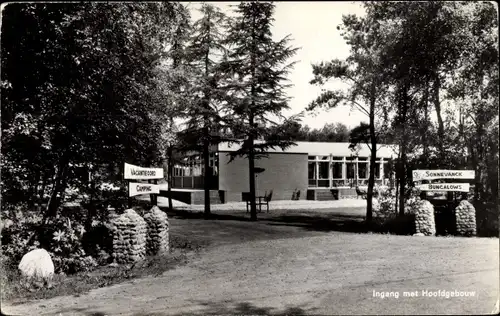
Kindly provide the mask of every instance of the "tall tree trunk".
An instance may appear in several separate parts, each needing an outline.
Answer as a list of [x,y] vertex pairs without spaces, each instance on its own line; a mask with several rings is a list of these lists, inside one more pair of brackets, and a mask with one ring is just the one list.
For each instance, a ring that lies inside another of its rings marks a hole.
[[433,93],[433,100],[437,116],[438,124],[438,142],[439,154],[442,162],[445,157],[444,144],[444,125],[441,111],[440,96],[440,88],[441,84],[439,74],[437,74],[434,80]]
[[256,200],[255,175],[255,167],[254,144],[254,139],[253,135],[250,135],[249,140],[249,144],[250,148],[249,153],[249,171],[250,191],[251,213],[251,220],[257,220]]
[[167,149],[167,180],[168,186],[167,190],[168,194],[168,200],[169,210],[171,211],[173,210],[172,197],[173,176],[173,149],[171,144],[170,144]]
[[427,80],[425,84],[424,99],[424,118],[425,126],[422,134],[423,150],[423,156],[425,157],[429,157],[429,143],[427,135],[429,128],[429,113],[428,109],[429,105],[429,81]]
[[375,168],[377,147],[377,141],[375,131],[375,105],[376,97],[375,99],[376,88],[374,85],[371,90],[370,102],[369,121],[370,143],[371,143],[370,154],[370,165],[368,186],[367,195],[367,205],[366,222],[371,225],[373,213],[373,204],[372,206],[373,198],[373,191],[375,180]]
[[400,193],[399,200],[399,214],[400,216],[404,215],[404,201],[405,195],[406,175],[407,143],[406,126],[408,106],[408,86],[405,82],[404,84],[400,98],[399,114],[400,114],[399,122],[401,130],[401,138],[400,151],[399,174],[399,189]]
[[[210,185],[211,175],[209,172],[210,165],[209,164],[209,148],[210,144],[209,139],[209,127],[210,123],[209,120],[208,113],[210,109],[210,96],[207,88],[203,96],[205,97],[204,104],[204,111],[203,146],[204,173],[204,214],[205,218],[209,218],[211,213],[210,206]],[[209,72],[209,60],[210,38],[206,38],[207,48],[205,52],[205,78],[208,78]],[[207,33],[209,37],[210,31],[210,13],[209,11],[207,16],[208,22],[208,28]],[[208,81],[206,84],[209,85]]]
[[256,75],[256,46],[256,37],[255,32],[256,24],[255,15],[253,15],[252,19],[252,41],[251,64],[251,70],[252,74],[251,78],[252,82],[251,87],[251,98],[252,98],[250,111],[249,112],[249,118],[250,132],[248,140],[249,144],[249,174],[250,196],[251,216],[251,220],[257,220],[257,213],[255,199],[256,199],[255,176],[255,172],[254,137],[254,113],[253,113],[255,106],[255,83],[254,83]]
[[399,214],[400,216],[404,215],[404,205],[405,195],[406,173],[406,163],[405,165],[406,157],[406,147],[407,146],[403,145],[401,156],[400,167],[400,172],[399,189],[400,193],[399,200]]
[[210,206],[210,185],[211,175],[209,171],[210,166],[209,163],[209,142],[208,127],[205,127],[204,130],[203,150],[204,170],[204,206],[205,204],[204,214],[207,219],[211,213]]
[[65,179],[69,162],[69,158],[67,153],[63,153],[63,154],[58,164],[57,169],[56,176],[54,180],[54,184],[52,190],[47,206],[45,219],[56,216],[58,208],[60,204],[60,200],[58,197],[61,192],[66,189],[66,179]]
[[47,178],[45,173],[43,173],[42,176],[42,185],[40,191],[38,192],[39,196],[40,205],[41,204],[43,204],[47,182]]
[[[90,181],[89,185],[90,193],[88,207],[87,220],[85,225],[85,229],[88,231],[91,229],[92,225],[92,221],[96,214],[96,209],[97,209],[96,205],[99,201],[96,200],[96,183],[95,176],[91,176],[89,180]],[[89,166],[88,167],[89,171],[94,169]]]

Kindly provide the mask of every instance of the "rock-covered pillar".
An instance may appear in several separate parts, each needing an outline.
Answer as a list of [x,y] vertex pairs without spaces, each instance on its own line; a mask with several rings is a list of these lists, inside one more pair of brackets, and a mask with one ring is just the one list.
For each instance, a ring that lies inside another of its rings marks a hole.
[[419,206],[415,211],[415,226],[416,234],[422,234],[428,236],[434,236],[436,233],[434,214],[434,207],[430,202],[426,200],[422,200]]
[[146,249],[147,255],[159,255],[165,253],[169,251],[169,228],[168,217],[166,213],[160,210],[158,206],[153,206],[149,212],[143,217],[147,225]]
[[458,235],[465,236],[476,236],[476,212],[474,206],[470,202],[466,200],[462,200],[456,208],[455,211],[456,227],[456,231]]
[[116,263],[133,263],[144,259],[146,254],[146,236],[147,230],[146,223],[143,218],[132,209],[127,209],[124,213],[115,219],[112,224],[114,229],[113,240],[113,256]]

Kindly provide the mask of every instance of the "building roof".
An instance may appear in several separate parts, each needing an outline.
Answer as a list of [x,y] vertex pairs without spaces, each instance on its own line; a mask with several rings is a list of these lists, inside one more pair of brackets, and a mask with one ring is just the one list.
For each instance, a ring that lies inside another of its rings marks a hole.
[[[326,155],[341,156],[346,156],[346,157],[357,154],[349,149],[350,143],[346,142],[294,142],[297,144],[291,146],[284,151],[278,147],[268,150],[269,153],[298,153],[307,154],[313,156]],[[397,147],[394,145],[389,145],[381,144],[377,146],[377,157],[384,158],[397,157]],[[218,147],[218,152],[230,152],[235,151],[240,148],[239,144],[220,143]],[[370,153],[369,147],[365,144],[359,144],[358,156],[363,157],[368,157]]]

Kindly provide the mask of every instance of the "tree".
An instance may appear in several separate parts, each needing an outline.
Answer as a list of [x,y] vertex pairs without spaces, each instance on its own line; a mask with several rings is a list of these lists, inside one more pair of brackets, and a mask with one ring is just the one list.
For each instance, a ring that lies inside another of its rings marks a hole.
[[176,118],[186,118],[189,105],[189,90],[192,84],[192,70],[189,64],[188,54],[186,48],[191,30],[190,19],[190,15],[187,8],[180,4],[177,7],[178,17],[173,25],[175,37],[172,41],[167,53],[166,65],[162,69],[163,76],[160,80],[164,85],[164,95],[168,96],[165,100],[163,106],[170,110],[164,117],[165,122],[168,122],[166,131],[166,148],[168,195],[168,200],[169,210],[173,209],[172,195],[173,177],[174,165],[183,163],[178,147],[182,147],[182,138],[179,136],[180,128],[175,121]]
[[[45,215],[50,218],[55,215],[64,198],[67,186],[74,186],[82,192],[89,192],[88,180],[78,176],[78,169],[83,166],[95,170],[127,161],[134,163],[152,163],[159,160],[157,139],[160,131],[152,116],[161,115],[163,109],[153,102],[155,92],[154,69],[161,59],[163,45],[172,39],[171,22],[177,18],[176,3],[137,3],[125,4],[83,3],[33,4],[8,4],[3,12],[2,35],[2,134],[3,192],[11,203],[33,199],[37,195],[48,200]],[[16,200],[16,191],[28,192]]]
[[376,116],[381,115],[387,87],[385,79],[382,75],[382,67],[380,61],[380,52],[384,38],[381,26],[370,17],[360,18],[353,15],[343,16],[343,24],[337,28],[342,29],[344,38],[351,47],[350,56],[344,61],[336,59],[326,63],[312,64],[314,77],[310,84],[322,85],[328,80],[334,78],[350,83],[351,87],[347,92],[340,90],[325,90],[306,108],[311,111],[319,107],[332,108],[345,103],[352,105],[369,117],[368,129],[370,154],[370,171],[368,184],[366,221],[369,225],[372,220],[372,201],[375,178],[375,169],[377,142],[376,124],[375,120]]
[[476,170],[475,189],[475,200],[487,200],[491,202],[498,202],[498,196],[498,85],[498,12],[493,4],[484,2],[471,3],[459,12],[464,15],[467,27],[463,28],[464,37],[468,39],[461,48],[464,52],[460,60],[455,79],[449,90],[450,97],[459,104],[458,122],[457,126],[458,132],[458,142],[461,147],[466,149],[469,157],[468,166]]
[[[453,109],[444,110],[442,105],[467,95],[473,95],[472,91],[480,91],[481,87],[492,86],[491,82],[498,78],[496,65],[498,56],[498,49],[495,44],[496,12],[492,5],[485,3],[441,2],[432,1],[420,3],[366,3],[367,14],[386,27],[387,38],[382,56],[382,62],[385,75],[392,86],[392,104],[396,114],[393,119],[394,135],[399,135],[400,151],[399,172],[400,188],[402,192],[410,179],[408,170],[411,165],[409,155],[415,156],[414,144],[420,142],[424,143],[423,154],[417,154],[421,164],[425,160],[435,168],[466,167],[463,159],[457,159],[457,153],[466,154],[456,140],[458,135],[464,140],[466,122],[464,118],[475,111],[462,107],[457,116]],[[435,111],[437,118],[437,127],[433,126],[429,119],[430,111]],[[400,214],[404,214],[404,196],[400,194]],[[482,98],[477,95],[472,97],[472,103],[480,104]],[[476,174],[482,174],[475,163]],[[469,148],[469,152],[474,158],[474,149]],[[482,134],[481,127],[474,132]],[[468,91],[465,86],[475,87]],[[475,144],[481,144],[480,140],[476,139]],[[493,111],[495,107],[487,107]],[[476,183],[482,182],[477,178]]]
[[[271,119],[269,115],[281,116],[281,110],[288,108],[285,90],[289,85],[283,83],[293,64],[286,61],[295,54],[297,49],[288,47],[290,40],[288,36],[277,42],[272,40],[271,25],[273,20],[274,4],[267,2],[252,2],[241,2],[236,9],[237,17],[230,23],[226,43],[229,51],[223,62],[225,72],[230,74],[226,87],[229,89],[227,97],[232,119],[230,124],[234,133],[245,135],[245,139],[241,143],[240,149],[232,153],[231,159],[237,156],[244,156],[248,158],[249,166],[249,184],[251,204],[251,219],[256,221],[255,188],[255,159],[261,158],[267,149],[278,146],[284,149],[293,142],[279,139],[265,140],[270,131],[268,126],[278,124]],[[255,142],[261,137],[261,142]]]
[[225,91],[221,87],[220,82],[224,74],[220,71],[220,59],[225,50],[223,44],[223,31],[221,27],[226,21],[227,17],[214,6],[209,4],[202,4],[200,11],[203,15],[199,20],[194,22],[190,43],[186,49],[189,66],[193,70],[194,79],[189,92],[191,96],[191,105],[188,110],[188,127],[180,135],[188,149],[199,151],[203,152],[204,173],[205,208],[204,212],[206,219],[210,214],[210,193],[212,178],[211,168],[209,164],[209,153],[210,145],[217,144],[221,139],[219,133],[219,127],[222,123],[221,110]]

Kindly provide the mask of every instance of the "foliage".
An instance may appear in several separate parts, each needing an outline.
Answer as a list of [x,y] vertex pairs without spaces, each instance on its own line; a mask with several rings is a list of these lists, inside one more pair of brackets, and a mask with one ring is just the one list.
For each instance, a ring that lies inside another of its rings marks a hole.
[[210,203],[209,194],[211,178],[209,159],[210,146],[215,145],[222,141],[220,131],[224,124],[224,115],[225,107],[223,101],[226,91],[221,86],[221,81],[225,75],[221,70],[220,64],[221,56],[227,51],[223,45],[224,35],[223,27],[226,23],[227,17],[219,9],[212,5],[203,3],[200,8],[201,18],[193,23],[190,36],[186,43],[185,54],[184,58],[191,74],[191,82],[187,90],[188,98],[190,105],[186,110],[187,119],[186,128],[178,133],[180,150],[185,151],[192,150],[202,152],[204,165],[205,214],[210,215]]
[[26,253],[39,247],[40,243],[36,239],[32,244],[30,241],[33,235],[39,230],[39,226],[42,220],[42,217],[39,212],[30,212],[28,206],[24,204],[4,206],[1,213],[2,227],[2,239],[1,243],[2,247],[2,257],[7,258],[14,262],[19,262]]
[[[255,179],[254,160],[264,156],[267,149],[275,147],[285,148],[294,142],[277,137],[273,138],[266,137],[271,131],[269,127],[280,123],[274,121],[270,116],[281,117],[281,111],[288,108],[288,100],[285,89],[290,86],[285,83],[286,77],[294,63],[288,63],[288,59],[296,53],[297,49],[289,46],[290,40],[288,36],[278,41],[273,41],[271,27],[273,20],[274,4],[267,2],[240,2],[235,11],[236,16],[230,23],[225,43],[228,52],[222,59],[222,69],[227,75],[224,85],[227,90],[226,101],[229,107],[228,124],[233,134],[245,136],[242,141],[238,141],[240,148],[231,154],[231,160],[240,155],[249,159],[250,196],[255,196]],[[251,219],[256,219],[255,199],[251,197]]]
[[396,217],[396,198],[395,193],[393,188],[380,192],[378,199],[374,200],[373,211],[373,218],[376,223],[383,224],[388,221]]
[[[372,114],[377,124],[362,124],[353,130],[351,138],[352,143],[381,141],[399,144],[399,154],[396,165],[396,176],[399,182],[400,215],[404,214],[408,190],[412,186],[410,172],[414,169],[473,169],[477,172],[474,183],[476,199],[492,202],[498,199],[498,31],[497,11],[492,3],[442,2],[368,2],[364,4],[366,14],[362,17],[347,15],[343,17],[343,24],[339,27],[352,51],[346,61],[336,60],[313,65],[314,80],[310,83],[324,85],[329,78],[337,78],[349,83],[348,90],[326,90],[310,104],[309,110],[319,107],[331,107],[346,103],[353,104],[363,113]],[[369,107],[375,102],[375,109]]]
[[319,142],[348,142],[349,140],[350,131],[348,127],[342,123],[339,122],[335,123],[327,123],[321,128],[315,128],[311,129],[308,125],[301,125],[297,120],[289,119],[291,120],[286,120],[279,126],[271,127],[269,138],[275,137],[279,137],[282,139],[286,139],[296,141]]
[[48,210],[51,216],[55,214],[67,187],[72,184],[84,192],[88,187],[88,180],[77,175],[79,168],[92,169],[124,161],[149,164],[159,159],[157,140],[161,130],[152,117],[161,115],[166,107],[155,102],[159,93],[154,80],[156,65],[162,60],[163,48],[173,37],[170,23],[177,20],[179,3],[132,3],[128,4],[98,3],[60,3],[56,4],[16,3],[5,7],[2,28],[2,148],[2,192],[7,202],[15,203],[20,200],[32,200],[39,196],[49,196]]
[[367,197],[367,209],[366,214],[367,222],[371,222],[373,207],[373,192],[375,181],[375,168],[378,135],[376,127],[381,130],[387,119],[387,113],[385,105],[388,83],[384,75],[381,54],[384,47],[385,35],[380,25],[374,21],[373,17],[369,15],[361,18],[353,15],[345,15],[342,20],[342,25],[337,26],[350,47],[350,56],[344,60],[337,59],[312,65],[314,77],[309,83],[322,86],[331,79],[337,79],[349,84],[347,91],[343,89],[330,90],[326,89],[314,100],[309,105],[307,110],[311,111],[319,107],[333,108],[339,105],[347,104],[367,115],[369,120],[368,124],[364,123],[353,129],[350,136],[351,148],[355,147],[360,143],[366,143],[370,149],[370,167]]
[[18,263],[25,254],[33,249],[40,248],[46,249],[51,255],[57,273],[61,271],[68,273],[72,273],[80,271],[85,271],[94,268],[96,264],[95,260],[86,254],[82,246],[82,237],[85,232],[83,224],[73,220],[68,217],[60,217],[51,219],[46,223],[42,223],[43,219],[39,211],[35,210],[31,210],[26,206],[19,205],[2,211],[2,220],[4,226],[2,230],[2,252],[4,256],[14,263]]

